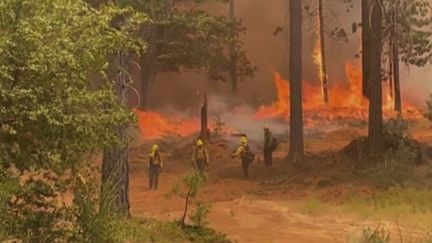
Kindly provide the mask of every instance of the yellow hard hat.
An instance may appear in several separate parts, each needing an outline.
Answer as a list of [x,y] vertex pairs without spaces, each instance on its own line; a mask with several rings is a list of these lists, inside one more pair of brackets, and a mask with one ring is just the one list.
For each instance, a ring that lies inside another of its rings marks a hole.
[[154,144],[151,149],[152,151],[156,151],[159,150],[159,146],[156,144]]
[[204,143],[201,139],[199,139],[196,144],[197,146],[201,146],[205,144]]
[[246,136],[242,136],[240,139],[240,143],[243,144],[247,144],[248,142],[247,137]]

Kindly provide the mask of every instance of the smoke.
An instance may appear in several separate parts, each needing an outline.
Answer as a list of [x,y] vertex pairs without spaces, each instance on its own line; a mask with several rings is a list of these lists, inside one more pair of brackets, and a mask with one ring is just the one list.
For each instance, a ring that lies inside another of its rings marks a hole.
[[[287,81],[288,68],[289,28],[288,17],[289,1],[283,0],[254,1],[248,0],[235,0],[235,9],[236,15],[247,29],[247,33],[241,36],[245,49],[250,60],[258,69],[254,78],[248,78],[239,84],[239,98],[250,106],[258,104],[267,105],[277,99],[273,83],[272,70],[279,71]],[[230,93],[230,83],[215,82],[208,80],[205,75],[187,71],[180,73],[166,73],[155,76],[150,99],[150,108],[156,110],[166,110],[167,106],[177,111],[182,110],[194,114],[202,100],[202,94],[206,93],[210,96],[223,97]],[[329,84],[346,83],[345,68],[345,61],[361,60],[355,57],[360,47],[360,29],[355,33],[351,32],[352,24],[360,22],[360,1],[353,1],[353,8],[348,4],[344,4],[339,1],[324,1],[326,14],[326,25],[328,31],[336,27],[342,27],[347,33],[348,42],[341,41],[337,42],[326,37],[327,61]],[[432,92],[432,88],[428,79],[432,70],[431,65],[421,68],[413,68],[409,70],[401,65],[402,77],[402,92],[407,100],[415,99],[416,104],[423,104],[428,95]],[[318,69],[312,59],[312,52],[316,41],[313,36],[315,29],[313,25],[315,19],[304,15],[303,46],[303,78],[311,83],[318,84]],[[228,15],[228,7],[217,0],[204,6],[204,9],[214,14],[223,15]],[[274,30],[279,26],[283,29],[274,37]],[[309,0],[308,2],[313,9],[317,1]],[[275,127],[280,127],[279,122],[275,122]],[[134,75],[137,81],[140,75]]]
[[287,122],[283,121],[271,120],[259,120],[253,119],[256,109],[252,107],[245,104],[238,108],[239,110],[232,109],[229,104],[230,103],[226,98],[222,96],[218,96],[214,95],[209,98],[209,114],[208,112],[209,117],[215,117],[220,116],[223,120],[227,127],[235,129],[239,133],[245,133],[250,140],[258,141],[263,139],[263,129],[266,124],[270,126],[272,130],[278,133],[282,133],[286,132],[289,128]]
[[[279,140],[285,140],[288,138],[289,130],[289,123],[287,120],[279,118],[269,118],[261,120],[253,118],[256,112],[256,108],[246,104],[241,104],[241,106],[233,107],[230,99],[225,96],[212,95],[208,99],[208,114],[210,122],[219,116],[222,119],[228,129],[234,129],[237,134],[246,134],[249,140],[255,143],[262,143],[264,139],[264,131],[263,129],[267,124],[275,137],[279,138]],[[335,124],[324,122],[321,124],[316,124],[312,127],[305,127],[304,130],[305,136],[315,136],[324,134],[340,128],[340,124]],[[238,137],[236,137],[229,139],[230,144],[238,144]]]

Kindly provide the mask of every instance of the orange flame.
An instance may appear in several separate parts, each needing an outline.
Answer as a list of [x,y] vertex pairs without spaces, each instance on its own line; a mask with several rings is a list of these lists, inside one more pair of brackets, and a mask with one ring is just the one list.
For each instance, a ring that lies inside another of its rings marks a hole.
[[[313,62],[317,65],[318,69],[318,76],[322,86],[324,81],[323,65],[321,48],[320,24],[319,16],[317,16],[317,32],[316,30],[317,36],[316,43],[314,48],[312,56],[313,58]],[[323,92],[322,90],[322,95],[324,95]]]
[[[346,85],[339,84],[331,86],[329,90],[330,94],[330,99],[328,107],[323,104],[321,97],[321,91],[320,87],[314,87],[309,82],[303,81],[303,106],[305,125],[313,125],[318,121],[330,121],[341,118],[348,119],[366,119],[368,115],[368,100],[362,96],[362,88],[361,83],[362,77],[360,67],[351,62],[345,63],[345,70],[348,81]],[[281,78],[280,73],[274,72],[273,74],[278,100],[269,106],[261,106],[253,117],[257,119],[280,118],[288,119],[290,107],[289,104],[289,83]],[[394,115],[393,106],[393,101],[387,91],[383,95],[383,107],[384,115],[388,117]],[[411,113],[420,114],[415,107],[405,101],[404,108],[405,111],[410,110]]]
[[192,134],[199,130],[200,126],[199,120],[194,118],[189,118],[183,119],[179,116],[175,117],[172,116],[168,117],[156,112],[134,110],[138,117],[138,125],[144,137],[151,139],[158,138],[164,134],[171,133],[177,134],[181,136],[187,136]]
[[[359,65],[348,61],[345,65],[345,69],[347,80],[346,84],[338,83],[329,87],[330,96],[329,105],[324,105],[322,99],[321,87],[313,86],[309,83],[303,80],[303,104],[304,122],[306,127],[314,126],[319,122],[330,122],[340,119],[347,119],[366,120],[368,115],[368,100],[362,96],[362,88],[361,83],[362,77]],[[155,112],[147,112],[135,110],[134,112],[138,115],[138,125],[145,138],[153,139],[158,138],[168,133],[173,133],[183,136],[188,136],[200,131],[200,122],[198,118],[187,118],[177,115],[163,116],[165,115]],[[252,118],[257,120],[272,119],[274,118],[288,121],[289,117],[290,106],[289,101],[290,97],[289,88],[289,83],[281,77],[279,73],[273,71],[274,82],[277,94],[277,100],[270,105],[259,107]],[[389,117],[396,114],[393,110],[393,101],[384,86],[383,99],[383,106],[384,116]],[[421,116],[421,112],[408,102],[404,101],[403,109],[405,117],[414,118]],[[238,107],[230,112],[236,113],[242,113],[243,107]],[[226,132],[236,132],[233,128],[225,127]],[[214,127],[214,124],[209,124],[210,128]]]

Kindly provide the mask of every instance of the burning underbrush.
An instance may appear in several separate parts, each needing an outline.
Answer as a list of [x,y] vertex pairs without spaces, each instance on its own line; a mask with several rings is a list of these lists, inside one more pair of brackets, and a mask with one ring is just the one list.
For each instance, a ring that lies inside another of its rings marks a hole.
[[[361,73],[359,67],[348,61],[345,67],[347,82],[330,85],[329,94],[329,104],[324,104],[322,97],[322,89],[318,86],[314,86],[307,82],[303,82],[303,107],[305,132],[306,136],[319,132],[329,132],[347,126],[363,127],[367,125],[368,109],[368,101],[362,96],[361,85]],[[279,73],[273,72],[274,82],[277,96],[277,100],[268,106],[262,106],[257,109],[253,109],[246,105],[231,107],[219,97],[210,97],[209,106],[209,115],[215,118],[214,123],[209,122],[210,130],[226,135],[234,133],[245,133],[250,137],[260,139],[262,135],[262,128],[265,124],[269,124],[275,134],[281,136],[289,133],[289,82],[282,79]],[[200,119],[179,113],[166,115],[162,113],[150,111],[145,112],[136,110],[138,117],[138,125],[144,137],[148,139],[160,138],[165,134],[173,133],[182,136],[188,136],[197,133],[200,129]],[[388,119],[397,115],[393,110],[393,100],[384,87],[383,98],[383,106],[384,118]],[[422,117],[421,111],[405,100],[402,112],[404,119],[417,119]]]

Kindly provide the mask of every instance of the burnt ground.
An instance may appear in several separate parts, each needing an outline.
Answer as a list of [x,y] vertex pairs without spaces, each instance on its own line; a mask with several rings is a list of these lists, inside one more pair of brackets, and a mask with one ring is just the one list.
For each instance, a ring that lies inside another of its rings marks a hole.
[[[365,129],[341,129],[328,134],[320,138],[307,138],[305,146],[309,155],[304,164],[300,166],[289,165],[285,161],[286,149],[283,144],[275,154],[274,167],[266,168],[260,160],[251,166],[251,179],[245,182],[241,176],[240,161],[230,158],[228,150],[219,144],[209,145],[211,161],[208,173],[209,179],[206,185],[201,191],[198,197],[200,201],[211,203],[211,212],[208,219],[211,226],[228,235],[234,242],[346,242],[348,237],[361,231],[365,226],[376,227],[380,225],[386,225],[390,232],[399,233],[403,231],[404,235],[413,236],[419,235],[420,231],[417,224],[411,222],[401,227],[399,222],[391,218],[359,218],[356,214],[346,213],[340,205],[338,201],[354,191],[359,195],[368,195],[379,190],[372,182],[364,178],[363,174],[334,152],[350,143],[354,137],[365,133]],[[147,162],[144,155],[151,142],[141,140],[131,149],[130,176],[131,180],[130,185],[131,210],[134,217],[153,217],[165,220],[176,220],[180,218],[184,205],[184,200],[177,197],[167,198],[167,194],[181,179],[184,175],[192,171],[188,152],[183,156],[169,157],[165,154],[165,167],[160,177],[160,189],[156,191],[148,191]],[[432,171],[428,155],[432,144],[432,133],[427,122],[419,122],[412,129],[412,136],[420,142],[424,153],[424,163],[415,170],[420,174],[426,174]],[[317,198],[326,204],[322,205],[311,198]]]

